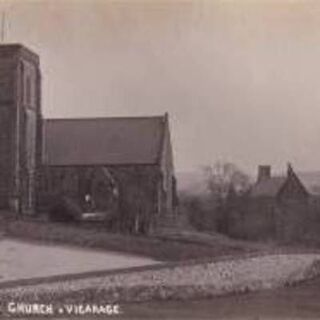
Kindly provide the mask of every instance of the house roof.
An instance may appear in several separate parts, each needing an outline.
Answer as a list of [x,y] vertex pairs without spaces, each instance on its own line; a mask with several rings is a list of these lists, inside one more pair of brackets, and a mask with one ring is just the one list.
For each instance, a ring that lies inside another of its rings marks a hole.
[[87,165],[98,164],[113,165],[136,164],[153,164],[159,161],[162,146],[165,116],[156,116],[154,117],[133,117],[129,118],[119,117],[106,118],[54,119],[45,120],[44,124],[45,142],[45,163],[49,165],[61,166],[70,165]]
[[287,178],[286,176],[275,176],[257,183],[251,188],[250,195],[256,197],[262,196],[271,197],[275,197],[278,193],[284,184]]

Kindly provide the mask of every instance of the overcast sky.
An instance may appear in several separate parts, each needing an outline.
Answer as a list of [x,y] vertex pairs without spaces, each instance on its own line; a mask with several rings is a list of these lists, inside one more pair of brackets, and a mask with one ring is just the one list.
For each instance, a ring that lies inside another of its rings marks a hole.
[[156,0],[144,1],[88,1],[0,1],[0,9],[6,11],[6,42],[21,42],[40,54],[43,79],[43,113],[45,117],[120,116],[154,115],[168,111],[170,115],[176,166],[177,170],[189,170],[213,162],[218,159],[232,161],[249,172],[253,172],[258,164],[271,164],[278,170],[284,168],[287,161],[291,161],[297,170],[316,170],[320,168],[320,1],[267,0],[201,1],[160,1]]

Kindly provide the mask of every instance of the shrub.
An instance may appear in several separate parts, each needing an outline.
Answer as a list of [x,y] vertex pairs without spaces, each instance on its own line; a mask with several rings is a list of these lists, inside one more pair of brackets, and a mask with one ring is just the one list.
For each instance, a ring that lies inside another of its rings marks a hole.
[[49,218],[51,221],[58,222],[68,222],[79,221],[81,218],[82,211],[80,207],[76,202],[69,198],[65,197],[56,197],[53,201],[51,206],[49,210]]
[[183,195],[179,197],[181,198],[180,210],[181,214],[186,215],[188,219],[190,224],[196,229],[200,231],[214,231],[218,229],[220,219],[220,215],[221,211],[218,205],[213,201],[209,198],[204,196],[199,196]]
[[152,257],[161,261],[177,261],[200,258],[204,258],[246,252],[248,251],[246,247],[242,248],[226,243],[213,242],[212,245],[206,245],[200,244],[196,241],[173,240],[165,238],[153,237],[146,237],[109,233],[102,229],[84,227],[80,224],[73,224],[57,223],[17,219],[18,220],[7,221],[6,233],[8,237],[18,238],[46,243],[63,244],[78,246],[82,248],[98,248],[110,251],[115,251]]

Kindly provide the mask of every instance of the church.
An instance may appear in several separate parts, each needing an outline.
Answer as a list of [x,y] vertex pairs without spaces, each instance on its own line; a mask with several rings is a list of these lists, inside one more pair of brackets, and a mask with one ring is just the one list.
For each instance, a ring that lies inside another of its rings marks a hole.
[[21,215],[31,215],[45,213],[58,220],[65,213],[74,216],[97,213],[116,230],[139,233],[151,233],[159,221],[175,215],[177,204],[176,184],[168,114],[149,117],[121,117],[65,119],[43,119],[41,101],[41,74],[38,54],[19,44],[0,45],[0,119],[1,123],[0,148],[0,209],[13,211]]

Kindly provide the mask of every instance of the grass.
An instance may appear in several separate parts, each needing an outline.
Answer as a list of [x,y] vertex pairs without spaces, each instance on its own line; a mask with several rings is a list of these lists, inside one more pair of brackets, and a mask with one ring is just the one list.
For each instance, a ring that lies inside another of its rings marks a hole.
[[153,258],[162,261],[179,261],[228,255],[234,255],[258,251],[260,249],[255,246],[250,246],[249,243],[243,243],[220,236],[206,236],[196,233],[193,234],[189,232],[185,234],[182,232],[178,235],[165,235],[150,237],[127,235],[111,233],[102,228],[90,228],[77,225],[28,220],[14,219],[8,219],[0,222],[2,229],[8,237],[28,240],[51,244],[61,244],[89,248],[93,248],[139,255]]
[[284,250],[313,251],[317,249],[317,246],[306,244],[296,244],[286,245],[275,242],[257,242],[235,239],[214,232],[210,233],[197,232],[192,230],[168,230],[150,237],[126,234],[112,233],[105,229],[103,225],[95,224],[90,226],[86,225],[48,222],[48,221],[23,218],[5,218],[0,214],[0,237],[2,233],[9,237],[48,244],[66,245],[84,248],[92,248],[109,251],[113,251],[143,256],[155,259],[161,261],[181,261],[226,256],[241,256],[248,253],[268,253],[284,249]]
[[[223,319],[227,320],[246,319],[258,320],[267,319],[291,319],[320,319],[320,278],[293,286],[258,292],[217,297],[206,299],[182,301],[156,301],[144,303],[132,303],[120,304],[121,315],[113,316],[109,316],[110,319],[127,320],[149,319],[156,320],[173,319],[177,320],[192,319]],[[98,317],[90,316],[84,318],[90,320],[98,319]],[[37,317],[27,318],[40,320],[49,318]],[[69,317],[58,317],[63,320],[71,319]],[[79,319],[76,317],[72,317],[72,319]]]
[[118,319],[151,319],[155,320],[160,319],[320,319],[320,278],[318,278],[295,286],[244,294],[240,294],[214,298],[190,301],[165,301],[142,303],[137,303],[125,304],[121,306],[123,313]]

